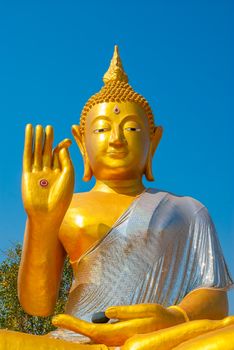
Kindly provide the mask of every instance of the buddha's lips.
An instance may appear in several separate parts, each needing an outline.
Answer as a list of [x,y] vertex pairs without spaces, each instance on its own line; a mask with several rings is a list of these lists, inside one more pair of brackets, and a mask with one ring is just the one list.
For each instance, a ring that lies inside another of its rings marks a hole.
[[127,157],[125,156],[129,153],[125,151],[109,151],[111,152],[107,152],[107,155],[113,158],[121,159],[122,158]]

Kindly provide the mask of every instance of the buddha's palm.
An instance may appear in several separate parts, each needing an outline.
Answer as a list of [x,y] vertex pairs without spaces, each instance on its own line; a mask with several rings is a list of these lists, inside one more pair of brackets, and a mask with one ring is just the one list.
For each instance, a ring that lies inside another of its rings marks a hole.
[[96,343],[102,343],[108,346],[122,346],[126,340],[137,334],[149,333],[163,328],[168,327],[184,322],[184,318],[170,310],[163,307],[157,304],[135,304],[137,305],[123,306],[116,306],[108,308],[105,313],[108,318],[116,319],[120,322],[104,324],[98,324],[90,323],[66,314],[61,315],[57,315],[53,318],[52,322],[55,326],[71,330],[89,337]]
[[[92,324],[69,315],[56,315],[52,320],[54,325],[80,333],[89,337],[96,343],[102,343],[108,346],[118,346],[123,345],[122,350],[166,350],[179,349],[184,350],[201,349],[233,350],[234,324],[234,316],[230,316],[220,320],[197,320],[178,324],[179,322],[172,314],[170,317],[170,311],[157,304],[140,304],[131,306],[120,306],[114,307],[115,311],[115,317],[120,316],[121,321],[111,324]],[[114,308],[108,308],[106,312],[110,317]],[[130,319],[134,316],[138,316],[138,318]],[[144,311],[144,316],[141,312]],[[131,318],[126,319],[127,316]],[[127,310],[130,310],[129,314]]]
[[70,142],[62,142],[52,151],[53,137],[53,127],[47,126],[44,133],[42,126],[38,125],[35,130],[35,136],[33,136],[33,128],[30,124],[26,126],[25,139],[25,144],[23,160],[22,193],[24,206],[29,218],[38,222],[42,220],[56,223],[60,223],[64,216],[70,203],[72,197],[74,184],[74,169],[68,153],[67,146]]

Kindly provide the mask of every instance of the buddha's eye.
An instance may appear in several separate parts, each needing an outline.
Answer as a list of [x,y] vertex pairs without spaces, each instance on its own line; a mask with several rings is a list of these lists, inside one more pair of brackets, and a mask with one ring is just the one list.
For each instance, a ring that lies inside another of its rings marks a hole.
[[137,132],[141,131],[141,128],[137,127],[129,127],[125,128],[125,130],[130,131]]
[[109,130],[109,128],[100,128],[93,130],[93,133],[97,133],[95,134],[100,133],[101,133],[105,132]]

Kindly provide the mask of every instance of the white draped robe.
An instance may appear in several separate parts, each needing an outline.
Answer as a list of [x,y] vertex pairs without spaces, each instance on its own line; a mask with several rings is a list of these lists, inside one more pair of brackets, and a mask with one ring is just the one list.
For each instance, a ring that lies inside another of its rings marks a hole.
[[[158,303],[166,307],[177,304],[189,293],[200,288],[213,288],[228,290],[233,284],[226,265],[216,233],[214,225],[206,208],[199,202],[191,197],[179,196],[160,190],[152,189],[147,189],[139,196],[121,216],[104,237],[99,241],[73,265],[75,275],[66,308],[66,313],[90,322],[93,314],[114,305],[127,305],[143,303]],[[59,329],[51,333],[51,336],[77,342],[82,342],[88,339],[67,330]]]

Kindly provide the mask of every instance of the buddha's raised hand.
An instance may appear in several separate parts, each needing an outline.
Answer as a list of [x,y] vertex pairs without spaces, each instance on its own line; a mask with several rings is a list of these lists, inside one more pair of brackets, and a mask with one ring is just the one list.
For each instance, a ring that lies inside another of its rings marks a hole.
[[25,142],[23,160],[22,193],[24,206],[28,216],[34,220],[39,221],[48,217],[53,221],[61,222],[64,216],[72,198],[74,183],[74,170],[67,148],[71,142],[70,140],[64,140],[52,151],[53,137],[53,127],[47,126],[44,131],[42,125],[37,125],[34,136],[34,131],[32,125],[27,124],[25,134]]

